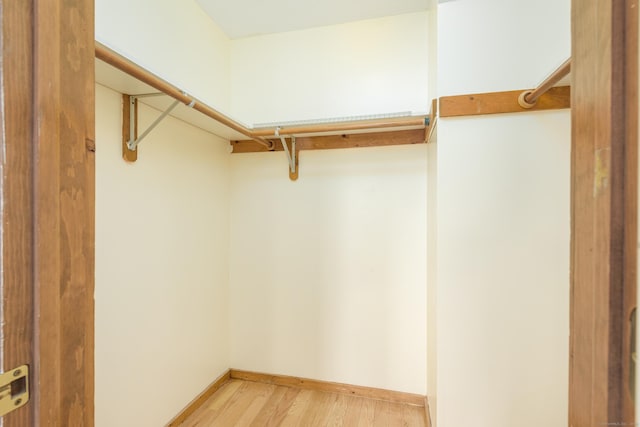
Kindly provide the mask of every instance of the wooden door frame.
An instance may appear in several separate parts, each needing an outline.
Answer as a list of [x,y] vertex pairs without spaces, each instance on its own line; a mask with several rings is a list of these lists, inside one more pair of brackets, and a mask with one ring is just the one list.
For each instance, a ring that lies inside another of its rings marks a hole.
[[635,425],[634,403],[630,397],[630,313],[636,302],[638,162],[637,152],[638,140],[637,122],[638,112],[638,27],[637,0],[572,0],[572,160],[571,312],[569,416],[569,426]]
[[[13,2],[2,0],[0,7],[1,21],[0,46],[2,50],[0,83],[3,91],[4,105],[0,106],[1,146],[0,155],[4,156],[0,162],[2,207],[1,216],[1,260],[2,304],[0,308],[5,326],[1,332],[3,341],[2,366],[3,372],[24,364],[33,365],[33,349],[32,345],[33,329],[33,178],[32,170],[33,158],[32,100],[33,96],[33,57],[30,53],[33,42],[32,26],[33,6],[30,2]],[[4,422],[11,426],[33,426],[32,412],[28,405],[4,417]]]
[[1,48],[0,82],[3,93],[3,104],[0,110],[0,145],[5,156],[2,160],[1,264],[3,335],[3,372],[25,363],[30,365],[30,403],[3,417],[4,426],[92,426],[94,422],[94,301],[94,211],[95,207],[94,158],[95,87],[94,64],[94,0],[0,0]]

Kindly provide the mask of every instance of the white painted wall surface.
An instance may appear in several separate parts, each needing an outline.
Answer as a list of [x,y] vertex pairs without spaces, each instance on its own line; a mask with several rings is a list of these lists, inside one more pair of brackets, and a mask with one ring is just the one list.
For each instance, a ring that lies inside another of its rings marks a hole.
[[170,0],[96,0],[96,39],[119,53],[216,109],[244,123],[301,120],[410,111],[417,113],[428,112],[428,12],[422,12],[297,31],[230,40],[199,6],[195,0],[174,1]]
[[[438,45],[437,41],[438,33],[438,4],[437,0],[429,0],[430,10],[427,12],[428,16],[428,22],[427,26],[428,34],[428,74],[426,77],[428,88],[428,96],[429,102],[434,99],[438,98],[438,78],[437,74],[438,66]],[[432,106],[429,103],[429,108]]]
[[428,80],[428,13],[422,12],[318,28],[233,40],[231,60],[232,101],[231,114],[251,123],[302,120],[408,111],[427,112],[429,107]]
[[476,427],[555,427],[566,426],[568,406],[569,269],[570,119],[568,111],[443,120],[439,122],[437,217],[438,224],[437,347],[437,427],[469,425]]
[[437,354],[437,291],[438,277],[437,273],[438,245],[437,199],[438,189],[437,177],[438,163],[437,131],[427,147],[427,221],[427,300],[427,393],[429,404],[429,409],[432,425],[436,424],[438,373]]
[[534,87],[552,71],[571,56],[570,39],[570,0],[457,0],[438,5],[438,55],[439,69],[438,88],[439,96],[512,90]]
[[[565,111],[529,113],[440,120],[438,127],[437,216],[437,426],[507,427],[566,426],[568,377],[570,201],[570,112]],[[570,2],[553,0],[531,2],[524,0],[461,0],[440,4],[438,11],[438,95],[443,96],[455,94],[520,89],[534,86],[570,55]]]
[[[437,186],[437,126],[427,147],[427,242],[427,357],[427,394],[429,405],[429,413],[432,426],[437,422],[437,317]],[[438,84],[437,72],[438,48],[437,42],[438,24],[438,0],[429,0],[429,22],[428,26],[429,36],[429,70],[428,81],[430,98],[437,98]]]
[[[96,327],[95,393],[96,427],[157,427],[165,424],[212,381],[230,367],[228,340],[228,287],[229,203],[227,142],[172,118],[167,118],[141,143],[138,163],[128,164],[121,159],[121,95],[101,86],[96,86]],[[149,124],[159,113],[140,105],[140,128]]]
[[228,112],[230,107],[229,40],[226,36],[194,0],[95,0],[95,36],[97,40],[150,71],[209,105],[223,112]]
[[425,394],[426,356],[426,146],[420,145],[303,152],[300,159],[300,178],[296,183],[289,180],[283,152],[239,155],[232,155],[230,312],[231,316],[231,360],[235,368]]

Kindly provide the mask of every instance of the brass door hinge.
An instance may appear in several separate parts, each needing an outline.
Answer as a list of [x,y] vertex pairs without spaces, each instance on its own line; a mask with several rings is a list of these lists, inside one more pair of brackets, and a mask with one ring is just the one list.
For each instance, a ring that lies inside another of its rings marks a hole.
[[0,374],[0,417],[26,404],[29,399],[29,367],[24,365],[4,373]]

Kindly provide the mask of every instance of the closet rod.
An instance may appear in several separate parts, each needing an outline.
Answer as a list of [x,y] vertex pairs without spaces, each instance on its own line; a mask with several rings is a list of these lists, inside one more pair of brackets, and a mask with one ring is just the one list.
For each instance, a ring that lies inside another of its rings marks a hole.
[[571,67],[571,58],[569,58],[557,69],[542,82],[539,86],[532,90],[526,91],[521,94],[518,101],[523,108],[531,108],[536,104],[537,100],[551,88],[553,87],[561,80],[570,73]]
[[[148,85],[181,102],[190,107],[194,99],[187,95],[177,88],[128,60],[100,43],[95,41],[95,57],[133,77]],[[196,101],[192,108],[228,127],[263,145],[269,149],[274,149],[274,143],[256,135],[249,129],[245,127],[212,108],[200,102]]]

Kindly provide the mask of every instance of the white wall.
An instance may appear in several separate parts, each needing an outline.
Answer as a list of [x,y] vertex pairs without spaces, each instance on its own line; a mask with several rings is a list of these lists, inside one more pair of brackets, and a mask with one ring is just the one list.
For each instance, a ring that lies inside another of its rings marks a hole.
[[[302,153],[300,181],[290,183],[282,153],[233,156],[233,184],[226,188],[226,142],[204,143],[215,138],[173,120],[166,121],[141,146],[139,162],[127,166],[120,158],[119,96],[99,86],[97,106],[98,138],[113,141],[108,156],[98,157],[96,388],[98,425],[158,425],[172,416],[227,367],[295,375],[425,394],[426,361],[426,167],[424,146]],[[193,1],[96,1],[96,39],[205,102],[248,123],[407,111],[428,112],[428,16],[425,12],[230,42]],[[127,360],[145,367],[135,376],[114,371]],[[231,294],[226,298],[226,243],[233,242],[230,262]],[[231,236],[225,219],[228,193],[233,194]],[[275,248],[290,249],[291,275]],[[122,262],[125,247],[139,254],[136,264]],[[136,234],[128,234],[121,222],[131,214]],[[133,407],[160,408],[152,413],[132,413]],[[142,110],[142,126],[157,114]],[[177,148],[177,140],[193,143],[194,149]],[[231,355],[227,355],[227,335],[234,336]],[[157,239],[169,231],[172,245]],[[264,226],[262,209],[269,213],[268,227]],[[170,377],[158,388],[160,373]],[[203,247],[192,258],[194,243]],[[149,343],[138,343],[146,332]],[[187,365],[186,372],[170,373]],[[124,312],[120,324],[113,319]],[[130,398],[142,393],[143,401]]]
[[542,0],[538,1],[516,0],[457,0],[438,5],[438,96],[512,90],[534,87],[553,70],[571,56],[570,41],[570,0]]
[[568,111],[445,120],[439,123],[437,217],[438,222],[437,349],[437,414],[439,427],[470,425],[479,427],[512,426],[566,426],[567,415],[569,307],[569,201],[570,128]]
[[209,105],[224,112],[228,112],[230,107],[229,42],[227,37],[194,0],[95,0],[95,38],[100,42]]
[[437,336],[438,332],[437,321],[437,291],[438,277],[437,273],[438,263],[438,223],[437,219],[438,211],[437,203],[438,185],[438,155],[437,132],[436,128],[427,149],[427,256],[426,260],[427,276],[427,394],[432,425],[435,426],[436,421],[438,380],[437,345]]
[[[436,127],[427,148],[427,169],[428,173],[427,184],[427,217],[428,221],[427,240],[427,335],[427,394],[429,405],[429,414],[433,426],[436,422],[437,400],[437,271],[437,127]],[[437,72],[438,50],[437,36],[438,32],[438,0],[429,0],[429,50],[428,54],[429,66],[428,84],[430,98],[437,98],[438,84]]]
[[426,146],[420,145],[303,152],[300,159],[300,179],[295,182],[289,181],[284,153],[238,154],[232,156],[230,312],[231,316],[231,360],[235,368],[425,394],[426,367]]
[[410,111],[427,112],[429,107],[428,82],[428,13],[423,12],[311,29],[233,40],[231,60],[232,80],[232,115],[253,123],[301,120]]
[[301,120],[411,111],[421,113],[429,111],[428,78],[428,12],[423,12],[284,33],[230,40],[193,0],[174,1],[170,0],[96,0],[96,39],[119,53],[218,110],[244,123]]
[[[436,399],[438,427],[469,425],[476,427],[500,427],[567,426],[569,300],[570,112],[559,111],[440,120],[438,127],[437,206],[437,372]],[[438,96],[529,88],[534,86],[570,55],[570,30],[569,1],[460,0],[441,4],[438,10]]]
[[[121,95],[101,86],[96,87],[96,316],[95,323],[96,427],[156,427],[165,424],[214,379],[230,367],[228,340],[228,312],[229,176],[227,142],[172,118],[167,118],[141,143],[138,163],[128,164],[121,159]],[[140,105],[140,128],[149,124],[159,113]]]
[[[426,77],[428,88],[428,101],[438,98],[438,78],[437,74],[438,66],[438,45],[437,41],[438,33],[438,4],[437,0],[429,0],[428,22],[427,26],[428,34],[428,50],[427,54],[428,60],[428,73]],[[429,108],[432,106],[429,103]]]

